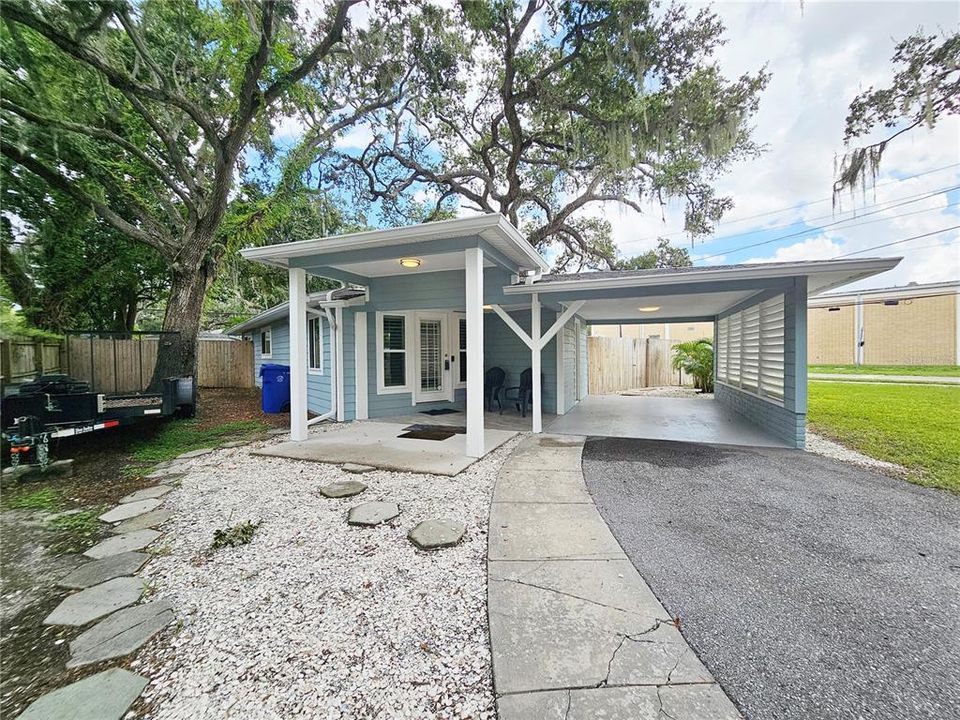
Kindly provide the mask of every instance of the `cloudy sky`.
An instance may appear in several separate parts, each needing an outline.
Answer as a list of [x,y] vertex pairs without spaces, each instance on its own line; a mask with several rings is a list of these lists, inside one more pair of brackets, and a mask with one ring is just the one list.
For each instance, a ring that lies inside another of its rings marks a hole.
[[[887,85],[894,71],[890,60],[897,42],[918,29],[930,34],[956,32],[960,24],[960,2],[916,2],[784,0],[780,2],[715,2],[711,5],[727,25],[727,43],[717,55],[728,78],[766,66],[773,76],[755,119],[755,139],[768,148],[760,158],[741,163],[719,181],[718,191],[735,199],[735,207],[720,224],[715,235],[692,244],[683,231],[682,203],[668,207],[665,214],[654,204],[642,215],[610,205],[590,209],[612,221],[615,241],[625,257],[653,248],[659,235],[669,237],[674,244],[690,247],[696,265],[831,258],[856,252],[855,257],[904,256],[898,268],[852,287],[870,287],[960,279],[960,230],[937,232],[960,224],[960,188],[960,169],[960,117],[944,118],[933,131],[922,127],[897,139],[887,148],[875,189],[844,198],[839,211],[833,209],[831,197],[835,158],[843,152],[843,128],[849,102],[864,88]],[[362,147],[370,140],[370,128],[359,126],[340,139],[340,148]],[[362,22],[367,7],[360,5],[355,20]],[[904,243],[896,242],[916,235],[929,235]],[[887,243],[898,243],[888,247],[869,249]],[[880,131],[872,141],[886,136]]]
[[[737,205],[713,236],[692,248],[696,264],[829,258],[902,239],[960,225],[960,190],[935,192],[960,185],[960,117],[946,119],[933,130],[919,129],[896,140],[886,151],[876,191],[846,199],[843,206],[856,212],[834,214],[830,199],[834,157],[843,150],[842,135],[848,102],[861,90],[886,83],[893,73],[890,61],[895,43],[921,26],[929,34],[956,30],[960,21],[960,4],[953,2],[803,2],[788,1],[780,3],[714,3],[714,8],[727,24],[729,41],[718,57],[730,77],[767,65],[773,76],[756,118],[756,139],[769,149],[758,159],[741,164],[719,183],[719,190],[733,197]],[[856,255],[902,255],[905,259],[896,270],[861,283],[868,286],[960,279],[960,229]],[[678,205],[662,220],[658,209],[639,217],[633,213],[608,212],[619,248],[628,256],[651,247],[657,235],[668,235],[675,244],[690,243],[682,231],[682,211]]]

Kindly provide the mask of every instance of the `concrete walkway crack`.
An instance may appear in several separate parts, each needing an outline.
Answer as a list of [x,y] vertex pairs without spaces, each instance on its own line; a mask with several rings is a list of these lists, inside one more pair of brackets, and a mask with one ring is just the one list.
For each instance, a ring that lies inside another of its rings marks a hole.
[[[526,582],[518,579],[498,578],[490,578],[493,580],[501,582],[508,582],[533,588],[553,593],[599,606],[605,608],[633,615],[643,615],[637,612],[613,605],[603,603],[583,596],[530,582]],[[644,631],[641,635],[650,631]],[[660,626],[656,625],[653,629]]]

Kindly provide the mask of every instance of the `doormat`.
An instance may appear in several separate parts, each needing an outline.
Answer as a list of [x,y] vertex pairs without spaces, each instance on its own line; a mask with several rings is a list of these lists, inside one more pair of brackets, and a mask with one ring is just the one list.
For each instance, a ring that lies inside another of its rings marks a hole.
[[438,415],[451,414],[459,412],[458,410],[447,408],[440,408],[438,409],[432,409],[424,411],[420,411],[424,414],[434,416]]
[[436,424],[423,424],[417,423],[406,426],[402,429],[405,431],[434,431],[447,432],[455,434],[466,434],[466,426],[456,426]]
[[457,433],[441,430],[432,429],[430,430],[413,430],[405,432],[399,435],[398,438],[427,440],[442,441],[454,436]]

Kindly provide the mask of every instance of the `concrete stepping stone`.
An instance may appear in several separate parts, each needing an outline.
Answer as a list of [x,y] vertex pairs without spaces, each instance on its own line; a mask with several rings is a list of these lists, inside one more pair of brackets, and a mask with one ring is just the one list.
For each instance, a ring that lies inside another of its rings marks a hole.
[[232,441],[222,444],[220,447],[223,449],[231,449],[241,447],[247,445],[249,441]]
[[174,462],[183,460],[187,460],[204,456],[213,452],[214,452],[215,448],[203,448],[184,453],[178,456],[174,460]]
[[173,608],[169,602],[163,600],[119,610],[101,621],[69,643],[71,657],[67,664],[68,669],[127,655],[135,651],[174,619]]
[[170,473],[161,477],[157,478],[150,478],[156,480],[161,483],[168,485],[173,485],[178,484],[182,478],[186,476],[186,473],[181,473]]
[[182,475],[181,468],[179,468],[174,464],[169,464],[156,465],[150,473],[144,476],[146,479],[160,479],[170,475]]
[[275,428],[267,430],[267,435],[272,436],[277,436],[289,434],[289,430],[284,428]]
[[112,528],[111,532],[115,534],[123,534],[145,529],[153,528],[167,521],[174,514],[173,511],[165,509],[157,509],[133,518],[120,523]]
[[111,523],[122,521],[153,510],[161,503],[161,499],[151,498],[133,502],[129,502],[121,504],[101,515],[98,519],[104,522]]
[[164,485],[158,485],[141,489],[122,497],[119,501],[121,503],[129,503],[138,502],[143,500],[160,498],[172,491],[171,487]]
[[400,515],[400,507],[394,502],[375,501],[361,504],[350,509],[347,520],[348,524],[358,526],[375,526],[393,519]]
[[342,470],[349,473],[358,474],[364,474],[376,470],[376,468],[372,466],[354,463],[346,463],[341,466]]
[[134,577],[118,577],[88,588],[66,598],[43,620],[43,624],[50,625],[82,626],[96,619],[137,602],[143,592],[144,584],[141,579]]
[[84,564],[59,581],[60,586],[69,588],[82,589],[96,585],[118,577],[133,575],[142,567],[149,558],[148,554],[136,552],[124,552]]
[[149,682],[146,678],[120,668],[112,668],[46,694],[33,702],[17,720],[120,720]]
[[449,547],[456,545],[462,540],[466,530],[465,524],[451,519],[429,519],[418,524],[408,533],[408,539],[421,550],[428,550]]
[[118,535],[109,538],[95,545],[84,552],[85,556],[95,559],[99,559],[125,552],[143,549],[160,537],[162,533],[151,529],[144,529]]
[[339,498],[355,496],[361,493],[367,489],[367,485],[357,480],[349,480],[330,483],[319,488],[320,494],[328,498]]

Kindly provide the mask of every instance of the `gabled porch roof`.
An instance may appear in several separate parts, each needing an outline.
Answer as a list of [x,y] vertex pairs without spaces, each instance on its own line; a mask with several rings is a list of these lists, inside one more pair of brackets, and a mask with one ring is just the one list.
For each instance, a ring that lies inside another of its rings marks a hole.
[[[486,266],[498,265],[514,273],[526,271],[547,272],[549,265],[505,217],[498,213],[357,233],[240,250],[245,259],[285,268],[301,268],[312,274],[356,284],[365,284],[370,278],[424,272],[464,269],[464,250],[471,247],[482,247]],[[419,267],[409,268],[399,265],[402,258],[412,258],[421,262]]]

